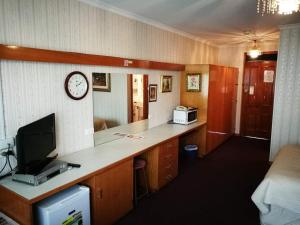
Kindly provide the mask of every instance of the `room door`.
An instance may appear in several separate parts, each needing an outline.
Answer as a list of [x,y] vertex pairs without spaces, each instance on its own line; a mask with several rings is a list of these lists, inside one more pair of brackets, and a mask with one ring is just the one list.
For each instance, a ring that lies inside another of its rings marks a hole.
[[254,137],[261,138],[270,139],[271,135],[273,104],[274,91],[276,70],[276,61],[246,61],[245,64],[244,71],[242,97],[241,135]]

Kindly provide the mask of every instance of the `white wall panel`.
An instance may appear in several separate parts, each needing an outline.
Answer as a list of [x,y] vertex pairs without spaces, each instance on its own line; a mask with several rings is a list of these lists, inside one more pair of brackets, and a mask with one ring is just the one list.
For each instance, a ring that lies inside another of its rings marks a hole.
[[4,139],[5,137],[5,125],[4,114],[3,97],[2,92],[3,94],[2,85],[1,68],[1,63],[0,65],[0,140]]
[[300,24],[293,26],[288,26],[281,29],[280,36],[280,41],[275,88],[274,106],[272,128],[270,161],[274,161],[273,160],[280,148],[287,144],[300,144],[300,88],[299,90],[300,82]]
[[15,136],[18,128],[36,120],[51,113],[56,113],[57,149],[61,155],[79,150],[83,148],[90,147],[93,143],[93,135],[85,136],[84,131],[93,127],[92,119],[92,96],[91,89],[86,98],[80,101],[74,101],[67,96],[64,90],[64,81],[66,76],[71,72],[75,70],[79,70],[87,74],[91,82],[91,77],[89,67],[85,67],[70,65],[25,62],[3,61],[1,63],[2,73],[3,93],[6,123],[6,130],[7,138]]
[[[66,94],[64,88],[65,77],[71,72],[77,70],[81,71],[86,74],[90,82],[93,72],[112,72],[112,90],[118,89],[123,80],[125,91],[127,82],[126,74],[136,73],[149,75],[149,83],[155,83],[160,85],[160,78],[161,74],[168,74],[173,76],[173,91],[170,93],[158,93],[158,101],[149,105],[149,113],[153,119],[152,126],[161,124],[169,120],[173,109],[179,102],[179,72],[119,68],[109,67],[83,66],[59,64],[10,61],[1,61],[1,67],[3,87],[3,93],[7,139],[16,135],[18,128],[36,120],[51,113],[56,113],[57,147],[58,154],[62,155],[93,146],[93,139],[92,135],[85,135],[85,129],[89,129],[93,127],[93,102],[92,89],[91,87],[88,94],[83,100],[75,101],[69,98]],[[127,101],[120,102],[115,99],[104,98],[105,101],[109,99],[105,110],[109,110],[114,107],[122,107],[127,110]],[[127,114],[119,111],[119,116],[127,119]],[[120,96],[119,94],[118,98],[125,98],[126,95]],[[115,77],[125,75],[122,77]]]
[[135,58],[178,63],[216,63],[217,59],[217,48],[202,43],[134,20],[75,0],[0,0],[0,26],[0,43],[5,44],[10,44],[41,48],[53,49],[88,53],[110,55]]
[[178,73],[172,73],[164,72],[161,74],[166,75],[172,75],[172,92],[160,93],[161,85],[160,80],[162,75],[158,74],[149,76],[149,84],[158,84],[158,87],[157,102],[149,102],[149,127],[153,127],[159,125],[168,121],[172,119],[172,116],[173,110],[176,106],[180,104],[180,74]]
[[[113,13],[75,0],[0,0],[0,44],[20,45],[29,47],[126,57],[185,64],[194,63],[217,63],[217,57],[218,49],[179,35]],[[4,106],[7,138],[15,136],[19,127],[48,114],[53,112],[57,113],[57,149],[60,155],[76,151],[93,145],[92,136],[84,136],[84,129],[92,127],[92,96],[91,91],[83,101],[75,102],[67,97],[63,88],[64,77],[73,70],[80,70],[88,75],[91,80],[91,72],[132,73],[149,74],[151,83],[159,84],[160,74],[170,74],[174,76],[173,93],[159,94],[157,102],[150,104],[149,111],[152,115],[154,126],[164,122],[170,118],[170,109],[179,103],[179,73],[175,72],[141,70],[135,69],[82,66],[44,63],[9,61],[1,61],[1,70],[3,93],[3,108]],[[0,131],[5,126],[0,124]]]

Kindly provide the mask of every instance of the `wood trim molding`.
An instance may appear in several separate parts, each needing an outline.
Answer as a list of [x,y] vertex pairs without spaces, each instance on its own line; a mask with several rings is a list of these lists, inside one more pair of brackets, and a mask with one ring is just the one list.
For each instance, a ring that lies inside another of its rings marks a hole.
[[185,71],[185,65],[181,64],[159,62],[146,60],[132,59],[116,57],[99,55],[87,54],[71,52],[60,51],[32,48],[18,46],[6,45],[0,44],[0,60],[8,60],[31,61],[39,62],[60,63],[70,64],[93,65],[119,67],[137,68],[158,70],[181,71]]

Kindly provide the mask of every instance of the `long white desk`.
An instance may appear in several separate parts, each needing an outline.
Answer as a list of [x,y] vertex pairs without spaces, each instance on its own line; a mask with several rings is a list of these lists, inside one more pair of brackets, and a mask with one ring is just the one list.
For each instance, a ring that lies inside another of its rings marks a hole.
[[[49,196],[60,190],[76,184],[94,174],[123,160],[134,157],[151,148],[169,139],[185,134],[206,124],[206,121],[199,121],[189,125],[165,124],[140,132],[136,133],[136,135],[143,136],[143,139],[134,139],[126,137],[122,138],[87,149],[70,154],[60,158],[59,159],[69,162],[81,164],[81,168],[75,168],[57,176],[38,186],[32,186],[12,181],[11,177],[8,177],[0,181],[0,185],[12,192],[23,198],[31,204],[38,201],[42,198]],[[129,125],[130,129],[133,130],[135,129]]]

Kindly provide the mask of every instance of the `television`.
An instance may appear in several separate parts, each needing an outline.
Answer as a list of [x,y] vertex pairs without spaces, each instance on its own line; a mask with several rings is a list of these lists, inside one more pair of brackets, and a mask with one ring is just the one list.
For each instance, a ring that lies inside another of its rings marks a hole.
[[29,124],[18,129],[16,139],[17,161],[17,174],[38,174],[45,166],[51,162],[53,158],[46,157],[56,148],[55,120],[55,114],[53,113],[45,117]]

